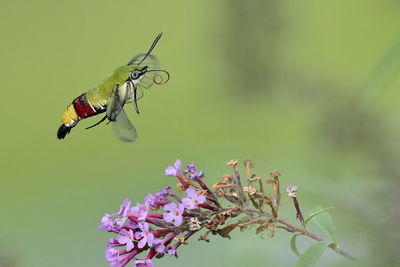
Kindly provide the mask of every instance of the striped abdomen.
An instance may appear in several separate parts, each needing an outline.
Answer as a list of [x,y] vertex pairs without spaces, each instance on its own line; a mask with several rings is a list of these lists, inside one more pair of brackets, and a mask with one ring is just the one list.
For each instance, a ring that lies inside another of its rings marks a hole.
[[57,134],[58,139],[63,139],[80,120],[102,113],[106,111],[106,107],[100,105],[96,106],[91,104],[86,98],[86,94],[82,94],[82,95],[78,97],[68,106],[66,110],[63,114],[61,120],[62,124],[59,128]]

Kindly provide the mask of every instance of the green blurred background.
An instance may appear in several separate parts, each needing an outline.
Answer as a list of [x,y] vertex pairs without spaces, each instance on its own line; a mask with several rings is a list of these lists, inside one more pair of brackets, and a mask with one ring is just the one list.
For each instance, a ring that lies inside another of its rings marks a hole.
[[[257,174],[266,177],[269,171],[276,169],[283,173],[282,182],[284,186],[295,183],[300,187],[299,197],[304,212],[318,205],[337,207],[332,213],[337,229],[341,247],[373,266],[399,266],[400,260],[398,251],[400,210],[399,203],[400,112],[398,108],[400,79],[400,1],[391,0],[283,1],[127,1],[57,1],[40,0],[36,1],[3,1],[0,11],[0,65],[2,105],[0,207],[0,266],[106,266],[103,251],[110,234],[96,229],[103,213],[116,211],[125,196],[140,202],[146,194],[176,181],[163,175],[164,168],[178,158],[186,162],[195,161],[206,173],[206,178],[211,185],[229,170],[224,163],[231,159],[253,159]],[[162,31],[164,35],[155,51],[163,67],[172,74],[168,85],[150,88],[139,103],[142,115],[135,115],[131,106],[125,108],[139,131],[139,140],[131,144],[122,143],[114,137],[111,128],[102,125],[87,132],[84,127],[96,122],[97,118],[82,121],[63,142],[55,138],[61,114],[72,100],[101,81],[116,67],[127,63],[134,54],[145,52],[157,34]],[[261,239],[251,231],[244,233],[234,233],[231,240],[214,237],[209,244],[193,240],[179,251],[180,259],[167,257],[154,263],[159,266],[293,266],[297,258],[289,249],[289,233],[280,232],[273,238]],[[318,262],[319,266],[351,266],[355,265],[328,250]],[[295,221],[292,205],[286,202],[283,215]],[[304,250],[310,242],[300,241],[300,250]]]

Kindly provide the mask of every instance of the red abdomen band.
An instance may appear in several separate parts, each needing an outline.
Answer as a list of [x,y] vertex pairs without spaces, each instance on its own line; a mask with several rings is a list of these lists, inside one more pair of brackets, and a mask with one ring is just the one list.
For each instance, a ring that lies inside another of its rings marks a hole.
[[77,114],[80,119],[84,119],[104,112],[107,109],[97,108],[95,107],[90,104],[86,98],[85,94],[83,94],[73,100],[73,103],[72,103]]

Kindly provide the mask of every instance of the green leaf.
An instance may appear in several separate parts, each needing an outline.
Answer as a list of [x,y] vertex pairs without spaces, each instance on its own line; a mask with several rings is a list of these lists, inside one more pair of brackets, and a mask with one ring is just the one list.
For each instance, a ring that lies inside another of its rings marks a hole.
[[[334,207],[330,207],[328,208],[322,209],[316,212],[312,213],[312,212],[311,210],[311,215],[305,220],[304,225],[305,225],[314,217],[320,214],[321,213],[334,209]],[[317,208],[313,209],[315,210],[319,208],[318,206]]]
[[294,234],[291,239],[290,244],[291,242],[291,248],[294,253],[298,256],[300,257],[300,254],[297,248],[296,244],[296,240],[297,236],[301,235],[299,234]]
[[314,266],[325,250],[328,246],[329,242],[317,242],[309,247],[300,257],[296,265],[296,267],[309,267]]
[[321,229],[326,233],[334,244],[337,244],[337,242],[335,226],[331,217],[329,213],[324,211],[326,211],[332,208],[323,209],[319,206],[310,211],[310,215],[311,214],[307,220],[307,222],[311,220]]

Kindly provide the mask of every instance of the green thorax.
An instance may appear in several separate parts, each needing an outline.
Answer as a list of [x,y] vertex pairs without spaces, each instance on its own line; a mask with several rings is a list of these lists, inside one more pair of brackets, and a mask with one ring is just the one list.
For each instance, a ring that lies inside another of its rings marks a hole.
[[87,99],[91,104],[96,106],[101,105],[108,105],[112,95],[112,91],[117,83],[120,87],[126,82],[129,77],[129,73],[133,70],[137,68],[137,66],[130,65],[132,66],[122,66],[117,68],[111,75],[101,82],[98,86],[93,89],[89,90],[86,94]]

